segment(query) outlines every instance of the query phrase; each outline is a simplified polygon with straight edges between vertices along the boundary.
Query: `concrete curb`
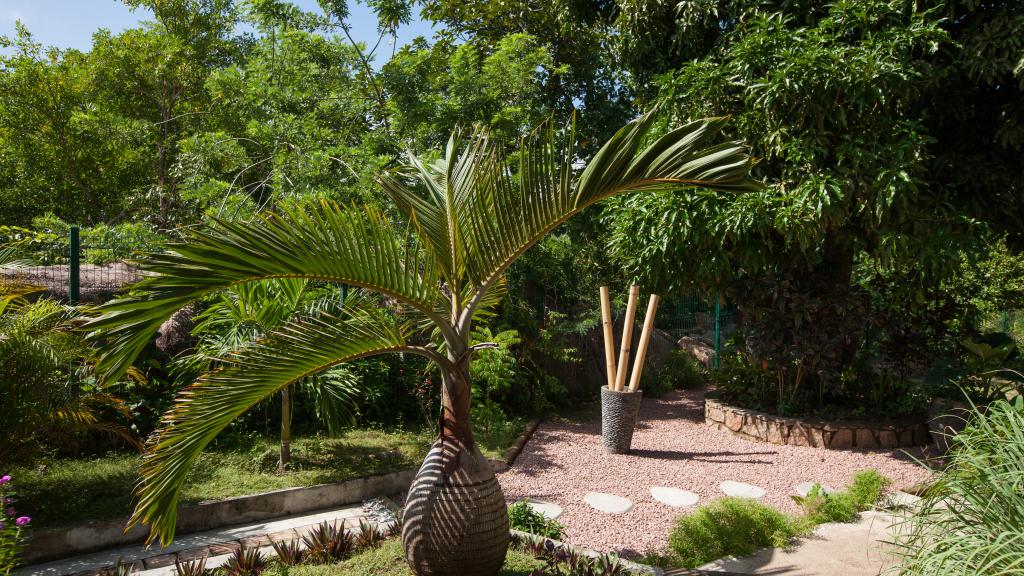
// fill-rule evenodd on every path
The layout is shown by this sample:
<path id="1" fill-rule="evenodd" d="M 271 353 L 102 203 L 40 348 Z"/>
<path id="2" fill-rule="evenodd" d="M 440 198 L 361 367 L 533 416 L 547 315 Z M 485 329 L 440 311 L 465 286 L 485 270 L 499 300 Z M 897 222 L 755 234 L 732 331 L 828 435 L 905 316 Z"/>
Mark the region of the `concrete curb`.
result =
<path id="1" fill-rule="evenodd" d="M 180 506 L 178 513 L 176 533 L 181 535 L 298 514 L 361 502 L 372 497 L 391 495 L 408 489 L 419 468 L 408 468 L 397 472 L 354 479 L 345 482 L 307 487 L 290 488 L 210 502 Z M 82 525 L 41 531 L 33 534 L 20 560 L 25 564 L 34 564 L 79 555 L 104 549 L 144 542 L 148 534 L 148 528 L 138 525 L 126 530 L 127 518 L 109 521 L 90 522 Z"/>
<path id="2" fill-rule="evenodd" d="M 514 462 L 543 420 L 542 418 L 533 418 L 527 425 L 524 431 L 506 451 L 501 459 L 491 459 L 491 463 L 494 468 L 495 472 L 502 472 L 507 470 L 512 466 Z"/>

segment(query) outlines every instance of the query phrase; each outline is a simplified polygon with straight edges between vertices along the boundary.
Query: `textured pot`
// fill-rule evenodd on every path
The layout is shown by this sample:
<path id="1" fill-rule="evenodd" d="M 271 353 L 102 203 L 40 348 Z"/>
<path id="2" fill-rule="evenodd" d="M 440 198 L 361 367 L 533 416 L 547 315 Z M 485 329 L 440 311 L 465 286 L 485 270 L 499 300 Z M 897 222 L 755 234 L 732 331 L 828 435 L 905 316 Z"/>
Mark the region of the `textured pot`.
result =
<path id="1" fill-rule="evenodd" d="M 953 436 L 964 430 L 971 412 L 971 406 L 966 402 L 952 400 L 945 398 L 932 398 L 929 407 L 929 429 L 932 439 L 940 454 L 945 454 L 949 450 Z"/>
<path id="2" fill-rule="evenodd" d="M 435 442 L 414 480 L 407 496 L 403 519 L 403 540 L 406 560 L 414 573 L 420 576 L 495 576 L 501 570 L 510 541 L 509 524 L 505 499 L 490 464 L 473 443 L 467 447 L 452 436 Z"/>
<path id="3" fill-rule="evenodd" d="M 643 391 L 613 391 L 606 386 L 601 388 L 602 424 L 602 438 L 603 446 L 606 452 L 618 454 L 624 454 L 629 452 Z"/>

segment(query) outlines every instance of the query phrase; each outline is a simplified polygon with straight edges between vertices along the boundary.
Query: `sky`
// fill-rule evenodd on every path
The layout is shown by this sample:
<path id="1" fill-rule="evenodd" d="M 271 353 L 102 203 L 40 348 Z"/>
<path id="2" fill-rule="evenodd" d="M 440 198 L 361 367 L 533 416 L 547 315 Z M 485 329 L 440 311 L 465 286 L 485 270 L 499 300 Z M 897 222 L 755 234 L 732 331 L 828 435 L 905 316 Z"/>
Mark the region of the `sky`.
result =
<path id="1" fill-rule="evenodd" d="M 44 45 L 78 49 L 85 51 L 91 47 L 91 35 L 99 28 L 106 28 L 115 33 L 137 26 L 139 22 L 152 19 L 152 13 L 145 9 L 131 10 L 119 0 L 0 0 L 0 35 L 13 35 L 17 19 L 26 25 L 37 41 Z M 350 0 L 352 32 L 355 39 L 366 43 L 372 47 L 377 38 L 377 20 L 368 7 Z M 430 23 L 416 20 L 409 25 L 402 27 L 398 34 L 398 48 L 408 43 L 417 36 L 431 37 L 432 33 Z M 316 0 L 290 0 L 305 10 L 320 10 Z M 383 64 L 390 52 L 386 38 L 378 52 L 377 65 Z"/>

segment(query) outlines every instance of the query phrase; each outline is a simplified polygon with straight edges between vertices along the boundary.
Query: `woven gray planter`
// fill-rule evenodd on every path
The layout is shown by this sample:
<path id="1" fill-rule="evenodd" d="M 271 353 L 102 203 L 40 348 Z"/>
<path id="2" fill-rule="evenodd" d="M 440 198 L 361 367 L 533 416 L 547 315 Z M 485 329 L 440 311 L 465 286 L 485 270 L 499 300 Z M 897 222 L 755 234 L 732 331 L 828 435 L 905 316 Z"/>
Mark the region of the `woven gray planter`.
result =
<path id="1" fill-rule="evenodd" d="M 642 391 L 613 391 L 603 386 L 601 390 L 602 414 L 602 439 L 604 448 L 607 453 L 624 454 L 629 452 L 632 438 L 642 395 Z"/>

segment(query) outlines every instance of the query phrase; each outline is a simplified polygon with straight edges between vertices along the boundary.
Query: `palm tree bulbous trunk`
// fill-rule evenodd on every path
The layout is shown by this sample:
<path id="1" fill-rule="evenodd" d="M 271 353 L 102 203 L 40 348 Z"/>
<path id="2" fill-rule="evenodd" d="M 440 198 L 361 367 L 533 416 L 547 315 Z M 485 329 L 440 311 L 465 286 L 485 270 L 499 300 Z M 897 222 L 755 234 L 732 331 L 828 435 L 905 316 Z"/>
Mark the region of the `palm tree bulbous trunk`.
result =
<path id="1" fill-rule="evenodd" d="M 449 377 L 444 394 L 445 415 L 442 435 L 433 445 L 413 482 L 407 497 L 403 521 L 403 539 L 406 560 L 417 576 L 495 576 L 501 569 L 510 541 L 508 516 L 504 496 L 491 465 L 475 445 L 470 427 L 468 374 L 461 373 Z"/>

